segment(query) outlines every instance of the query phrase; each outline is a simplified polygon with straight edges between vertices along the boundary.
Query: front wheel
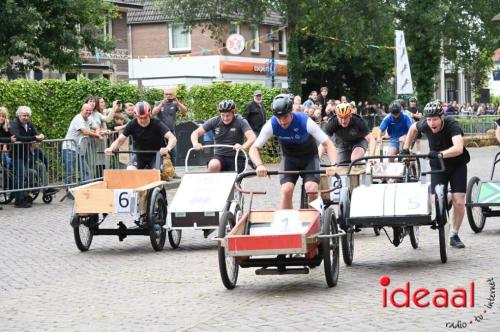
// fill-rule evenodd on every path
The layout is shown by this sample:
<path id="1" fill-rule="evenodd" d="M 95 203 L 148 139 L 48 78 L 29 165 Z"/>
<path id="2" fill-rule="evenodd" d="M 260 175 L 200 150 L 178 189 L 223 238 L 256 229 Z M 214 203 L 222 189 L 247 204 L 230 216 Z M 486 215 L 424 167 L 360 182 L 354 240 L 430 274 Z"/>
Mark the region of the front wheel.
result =
<path id="1" fill-rule="evenodd" d="M 169 230 L 168 233 L 168 239 L 171 247 L 174 249 L 178 248 L 181 240 L 182 234 L 182 230 Z"/>
<path id="2" fill-rule="evenodd" d="M 446 264 L 447 260 L 448 245 L 447 245 L 449 237 L 449 229 L 450 225 L 447 221 L 446 196 L 444 193 L 443 186 L 439 185 L 436 188 L 436 193 L 435 197 L 436 215 L 438 222 L 439 240 L 440 254 L 441 262 Z"/>
<path id="3" fill-rule="evenodd" d="M 328 287 L 333 287 L 337 285 L 339 273 L 339 241 L 337 236 L 333 238 L 321 238 L 321 247 L 326 280 Z M 323 220 L 322 231 L 322 235 L 334 235 L 338 233 L 337 225 L 334 211 L 332 207 L 330 207 L 325 211 Z"/>
<path id="4" fill-rule="evenodd" d="M 75 226 L 74 228 L 73 226 L 75 244 L 79 250 L 83 252 L 88 251 L 92 242 L 93 236 L 93 229 L 97 223 L 98 219 L 98 215 L 80 216 L 73 214 L 71 224 Z"/>
<path id="5" fill-rule="evenodd" d="M 219 241 L 218 246 L 218 253 L 219 269 L 222 281 L 224 285 L 227 289 L 234 289 L 236 286 L 238 275 L 239 270 L 239 266 L 236 261 L 235 257 L 227 256 L 226 253 L 225 247 L 222 242 L 225 237 L 231 230 L 236 224 L 234 214 L 229 211 L 225 211 L 223 214 L 219 225 L 218 234 Z"/>
<path id="6" fill-rule="evenodd" d="M 485 225 L 486 218 L 483 214 L 482 207 L 475 207 L 468 205 L 478 203 L 479 193 L 479 185 L 480 179 L 477 177 L 472 177 L 469 181 L 467 186 L 466 197 L 466 209 L 468 221 L 471 228 L 476 234 L 482 231 Z"/>
<path id="7" fill-rule="evenodd" d="M 152 189 L 148 202 L 147 218 L 149 229 L 150 241 L 152 246 L 155 251 L 161 251 L 164 247 L 165 242 L 166 238 L 166 231 L 163 227 L 166 218 L 167 210 L 167 206 L 163 194 L 159 188 Z"/>

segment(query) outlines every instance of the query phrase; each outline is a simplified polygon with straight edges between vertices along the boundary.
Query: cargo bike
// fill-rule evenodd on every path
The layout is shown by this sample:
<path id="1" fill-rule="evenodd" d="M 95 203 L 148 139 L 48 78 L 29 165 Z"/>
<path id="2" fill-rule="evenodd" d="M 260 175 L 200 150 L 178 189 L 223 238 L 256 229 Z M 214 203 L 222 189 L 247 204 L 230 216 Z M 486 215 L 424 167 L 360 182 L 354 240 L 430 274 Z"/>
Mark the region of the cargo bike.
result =
<path id="1" fill-rule="evenodd" d="M 400 245 L 405 237 L 409 236 L 412 247 L 416 249 L 419 244 L 419 226 L 428 226 L 438 230 L 441 263 L 447 263 L 447 242 L 449 229 L 446 192 L 443 185 L 436 185 L 435 190 L 435 217 L 433 218 L 431 199 L 432 198 L 430 182 L 426 180 L 426 175 L 444 171 L 444 164 L 442 158 L 438 158 L 441 169 L 422 172 L 418 182 L 412 181 L 414 175 L 411 166 L 415 159 L 424 159 L 429 157 L 425 154 L 419 155 L 398 155 L 402 160 L 403 172 L 383 171 L 372 174 L 370 163 L 367 164 L 367 169 L 361 178 L 361 182 L 350 194 L 347 187 L 342 187 L 340 193 L 338 218 L 340 227 L 346 232 L 347 244 L 343 249 L 344 260 L 348 266 L 352 264 L 354 248 L 353 233 L 355 228 L 376 228 L 384 230 L 391 243 L 396 247 Z M 353 164 L 380 158 L 384 159 L 393 158 L 388 156 L 365 157 L 352 161 L 347 171 L 347 175 L 351 174 Z M 396 179 L 396 182 L 380 183 L 374 182 L 374 177 Z M 392 240 L 387 232 L 386 228 L 392 229 Z"/>
<path id="2" fill-rule="evenodd" d="M 166 181 L 161 181 L 160 169 L 123 170 L 105 169 L 103 180 L 82 185 L 71 189 L 74 199 L 74 206 L 70 223 L 73 229 L 75 243 L 79 250 L 84 251 L 89 250 L 94 236 L 103 235 L 116 235 L 121 242 L 128 236 L 134 235 L 149 236 L 152 247 L 156 251 L 163 250 L 166 239 L 167 232 L 164 227 L 167 214 L 167 198 L 165 189 Z M 103 228 L 102 224 L 110 214 L 127 214 L 133 217 L 134 225 L 127 227 L 123 221 L 119 221 L 116 228 Z M 118 153 L 157 153 L 156 164 L 159 169 L 159 153 L 155 151 L 122 151 Z M 168 231 L 169 241 L 177 236 L 173 231 Z"/>
<path id="3" fill-rule="evenodd" d="M 267 192 L 242 189 L 239 185 L 244 178 L 256 176 L 256 172 L 245 172 L 238 176 L 236 182 L 236 190 L 243 195 L 249 195 L 249 206 L 243 214 L 238 216 L 227 210 L 222 216 L 218 231 L 218 255 L 220 275 L 224 286 L 228 289 L 233 289 L 237 283 L 239 268 L 260 268 L 255 271 L 257 275 L 305 274 L 309 273 L 309 269 L 317 267 L 323 262 L 325 276 L 328 287 L 333 287 L 337 284 L 339 272 L 339 239 L 344 233 L 338 230 L 334 209 L 332 205 L 325 209 L 321 197 L 310 204 L 316 208 L 307 208 L 280 210 L 252 210 L 252 202 L 255 195 L 263 195 Z M 291 174 L 321 174 L 326 172 L 322 171 L 268 171 L 268 175 Z M 324 194 L 337 189 L 332 188 L 318 192 Z"/>
<path id="4" fill-rule="evenodd" d="M 478 233 L 482 231 L 485 225 L 486 218 L 491 217 L 496 217 L 500 216 L 500 189 L 500 180 L 494 179 L 496 166 L 500 161 L 500 152 L 494 156 L 490 178 L 489 180 L 482 181 L 477 177 L 475 176 L 470 179 L 467 186 L 466 197 L 466 210 L 469 223 L 470 226 L 475 233 Z"/>
<path id="5" fill-rule="evenodd" d="M 211 233 L 218 229 L 221 220 L 225 213 L 229 212 L 235 216 L 241 216 L 241 212 L 243 203 L 243 197 L 234 189 L 238 174 L 237 169 L 230 172 L 214 172 L 210 173 L 205 171 L 190 171 L 189 160 L 190 154 L 195 150 L 192 148 L 187 151 L 185 162 L 185 171 L 182 180 L 170 205 L 165 228 L 177 236 L 170 243 L 173 249 L 179 247 L 181 239 L 182 231 L 188 229 L 201 230 L 206 239 Z M 244 150 L 238 150 L 235 156 L 235 164 L 236 166 L 240 153 L 244 156 L 244 168 L 242 172 L 248 167 L 248 156 Z M 202 149 L 213 148 L 234 148 L 230 145 L 216 144 L 204 145 Z"/>

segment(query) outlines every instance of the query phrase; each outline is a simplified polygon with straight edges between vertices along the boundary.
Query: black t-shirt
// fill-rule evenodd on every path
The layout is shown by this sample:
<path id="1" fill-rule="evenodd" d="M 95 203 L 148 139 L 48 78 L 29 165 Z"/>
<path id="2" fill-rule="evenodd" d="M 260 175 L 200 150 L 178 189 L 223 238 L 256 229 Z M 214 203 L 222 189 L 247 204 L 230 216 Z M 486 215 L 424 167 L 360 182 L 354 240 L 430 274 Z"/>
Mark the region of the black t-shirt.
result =
<path id="1" fill-rule="evenodd" d="M 429 142 L 429 148 L 433 151 L 443 151 L 453 146 L 452 137 L 459 135 L 463 136 L 463 132 L 458 123 L 454 118 L 448 117 L 444 117 L 444 124 L 442 130 L 434 134 L 429 126 L 428 126 L 425 118 L 419 121 L 416 126 L 418 131 L 426 134 Z M 470 156 L 465 146 L 462 154 L 458 156 L 444 159 L 445 166 L 448 168 L 449 166 L 453 167 L 456 165 L 465 164 L 470 161 Z M 436 169 L 439 165 L 437 160 L 431 160 L 431 166 Z"/>
<path id="2" fill-rule="evenodd" d="M 156 116 L 168 127 L 170 131 L 175 132 L 176 118 L 177 113 L 179 110 L 178 104 L 173 102 L 168 102 L 164 104 L 164 105 L 161 109 L 160 113 Z M 159 105 L 159 101 L 157 104 Z"/>
<path id="3" fill-rule="evenodd" d="M 232 145 L 239 144 L 244 145 L 245 134 L 247 131 L 252 130 L 246 119 L 243 118 L 236 114 L 234 118 L 228 125 L 224 124 L 220 116 L 213 117 L 205 122 L 202 127 L 206 132 L 213 131 L 215 144 Z M 234 157 L 236 153 L 235 150 L 228 148 L 219 148 L 221 147 L 215 149 L 215 154 L 218 155 Z M 240 153 L 241 157 L 244 154 Z"/>
<path id="4" fill-rule="evenodd" d="M 412 113 L 413 114 L 419 113 L 419 111 L 418 107 L 412 107 L 408 108 L 408 111 Z"/>
<path id="5" fill-rule="evenodd" d="M 360 116 L 356 114 L 352 114 L 352 117 L 348 126 L 346 127 L 342 127 L 339 122 L 337 116 L 334 116 L 330 119 L 325 128 L 326 135 L 333 136 L 335 133 L 335 144 L 353 144 L 358 142 L 366 137 L 370 132 L 367 126 L 364 121 Z"/>
<path id="6" fill-rule="evenodd" d="M 139 126 L 138 119 L 134 119 L 127 124 L 122 134 L 128 137 L 129 136 L 133 137 L 134 150 L 138 151 L 159 151 L 161 148 L 167 146 L 164 137 L 169 130 L 166 125 L 161 122 L 160 120 L 152 118 L 147 126 L 145 127 Z M 152 157 L 155 155 L 144 154 L 140 154 L 140 157 Z"/>

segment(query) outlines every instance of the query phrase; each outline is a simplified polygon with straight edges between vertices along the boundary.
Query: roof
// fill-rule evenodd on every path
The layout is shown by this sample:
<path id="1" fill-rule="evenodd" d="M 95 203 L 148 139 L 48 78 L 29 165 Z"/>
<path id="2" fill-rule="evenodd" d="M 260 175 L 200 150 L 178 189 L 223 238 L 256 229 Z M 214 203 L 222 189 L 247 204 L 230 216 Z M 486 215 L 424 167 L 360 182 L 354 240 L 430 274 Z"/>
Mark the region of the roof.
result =
<path id="1" fill-rule="evenodd" d="M 500 23 L 500 13 L 499 13 L 491 20 L 496 22 L 499 23 Z"/>
<path id="2" fill-rule="evenodd" d="M 122 8 L 137 9 L 142 9 L 143 7 L 142 1 L 138 0 L 107 0 L 109 1 L 115 5 Z"/>
<path id="3" fill-rule="evenodd" d="M 498 49 L 496 49 L 492 57 L 494 63 L 495 62 L 500 62 L 500 48 Z"/>
<path id="4" fill-rule="evenodd" d="M 127 14 L 127 24 L 133 25 L 134 24 L 163 23 L 164 22 L 174 21 L 171 17 L 168 17 L 164 14 L 159 11 L 154 4 L 155 0 L 147 0 L 143 1 L 144 7 L 142 10 L 129 10 Z M 282 25 L 282 16 L 275 12 L 271 12 L 263 19 L 263 24 L 268 25 L 274 26 L 278 26 Z M 133 1 L 127 1 L 130 2 L 135 2 Z"/>

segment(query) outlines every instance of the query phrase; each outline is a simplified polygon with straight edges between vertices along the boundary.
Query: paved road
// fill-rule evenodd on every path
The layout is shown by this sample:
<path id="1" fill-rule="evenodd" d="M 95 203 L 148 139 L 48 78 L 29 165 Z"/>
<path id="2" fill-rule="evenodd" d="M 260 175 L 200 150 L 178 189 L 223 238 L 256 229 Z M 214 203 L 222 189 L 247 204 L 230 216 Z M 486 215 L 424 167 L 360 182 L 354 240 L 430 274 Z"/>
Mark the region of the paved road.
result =
<path id="1" fill-rule="evenodd" d="M 68 223 L 72 207 L 71 202 L 46 204 L 36 202 L 33 209 L 18 209 L 8 206 L 0 213 L 0 330 L 98 331 L 241 330 L 332 330 L 337 327 L 347 330 L 455 330 L 446 326 L 447 322 L 465 322 L 469 331 L 495 331 L 500 325 L 500 299 L 496 300 L 492 309 L 484 308 L 491 291 L 486 279 L 493 277 L 500 282 L 500 219 L 488 219 L 484 232 L 476 236 L 465 222 L 461 235 L 468 248 L 461 250 L 450 250 L 448 264 L 440 264 L 437 232 L 426 228 L 421 230 L 421 244 L 419 250 L 412 249 L 407 238 L 400 247 L 394 248 L 383 235 L 377 237 L 367 229 L 356 235 L 354 264 L 348 268 L 341 262 L 339 282 L 335 288 L 326 288 L 322 265 L 308 275 L 256 276 L 252 269 L 241 269 L 237 289 L 227 291 L 220 281 L 215 244 L 194 231 L 184 232 L 180 249 L 153 252 L 147 237 L 130 237 L 121 243 L 114 237 L 95 237 L 90 252 L 80 253 L 74 245 L 72 231 Z M 378 282 L 382 275 L 390 276 L 389 292 L 410 282 L 410 288 L 427 287 L 432 293 L 438 286 L 450 290 L 460 287 L 468 287 L 472 280 L 475 284 L 475 308 L 418 308 L 413 305 L 409 308 L 382 307 L 382 287 Z M 469 165 L 469 175 L 488 176 L 492 157 L 498 147 L 471 149 L 472 161 Z M 279 193 L 278 179 L 253 181 L 249 186 L 267 189 L 268 197 L 256 199 L 254 207 L 275 207 Z M 481 313 L 483 320 L 469 324 Z M 109 224 L 120 219 L 114 214 Z"/>

